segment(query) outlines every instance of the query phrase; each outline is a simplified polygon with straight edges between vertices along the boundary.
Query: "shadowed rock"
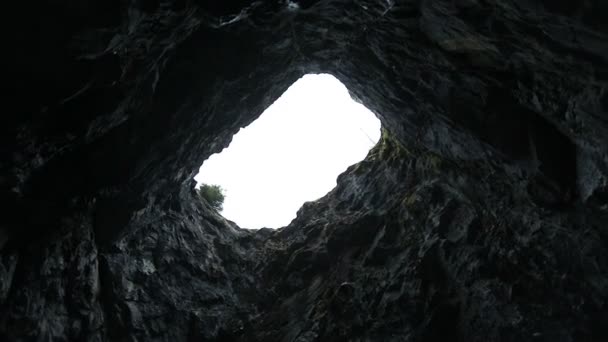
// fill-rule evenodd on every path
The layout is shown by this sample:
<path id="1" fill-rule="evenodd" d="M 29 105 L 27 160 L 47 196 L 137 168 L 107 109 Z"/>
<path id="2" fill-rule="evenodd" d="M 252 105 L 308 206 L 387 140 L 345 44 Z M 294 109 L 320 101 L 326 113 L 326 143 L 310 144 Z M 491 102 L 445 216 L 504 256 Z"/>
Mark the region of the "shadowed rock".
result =
<path id="1" fill-rule="evenodd" d="M 10 12 L 25 18 L 9 39 L 6 103 L 0 123 L 0 319 L 0 339 L 4 341 L 449 341 L 608 341 L 608 32 L 605 1 L 478 0 L 310 1 L 117 1 L 45 2 Z M 297 79 L 307 73 L 331 73 L 347 86 L 353 97 L 375 112 L 383 125 L 382 138 L 366 158 L 339 176 L 337 187 L 318 201 L 306 203 L 290 225 L 278 230 L 244 230 L 196 199 L 193 178 L 204 159 L 226 147 L 234 133 L 254 120 Z"/>

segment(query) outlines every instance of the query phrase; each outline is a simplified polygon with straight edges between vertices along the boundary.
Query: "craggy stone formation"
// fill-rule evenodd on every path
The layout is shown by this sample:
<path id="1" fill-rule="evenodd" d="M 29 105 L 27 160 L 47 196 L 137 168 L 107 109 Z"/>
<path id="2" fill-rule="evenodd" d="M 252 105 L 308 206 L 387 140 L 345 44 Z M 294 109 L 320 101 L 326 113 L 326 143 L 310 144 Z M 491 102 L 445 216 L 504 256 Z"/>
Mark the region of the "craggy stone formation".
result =
<path id="1" fill-rule="evenodd" d="M 608 341 L 608 2 L 601 0 L 224 0 L 92 0 L 24 2 L 11 15 L 24 18 L 6 41 L 5 103 L 0 125 L 0 341 Z M 192 177 L 207 156 L 223 149 L 238 129 L 249 124 L 301 75 L 321 72 L 333 74 L 347 86 L 352 96 L 376 113 L 383 125 L 382 139 L 364 160 L 340 175 L 337 187 L 324 198 L 304 205 L 291 225 L 278 230 L 245 230 L 228 221 L 195 198 Z"/>

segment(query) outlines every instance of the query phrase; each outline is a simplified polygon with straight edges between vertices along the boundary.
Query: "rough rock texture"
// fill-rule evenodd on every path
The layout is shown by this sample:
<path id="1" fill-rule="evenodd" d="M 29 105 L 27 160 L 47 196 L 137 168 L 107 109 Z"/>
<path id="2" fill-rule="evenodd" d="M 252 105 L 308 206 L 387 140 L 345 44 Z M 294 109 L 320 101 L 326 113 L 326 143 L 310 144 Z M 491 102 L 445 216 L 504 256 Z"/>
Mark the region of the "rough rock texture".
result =
<path id="1" fill-rule="evenodd" d="M 28 15 L 6 43 L 10 69 L 5 73 L 5 107 L 0 124 L 0 341 L 608 341 L 608 3 L 602 0 L 304 0 L 298 1 L 92 0 L 83 2 L 51 1 L 18 4 L 14 16 Z M 346 85 L 354 97 L 376 113 L 383 123 L 382 139 L 365 160 L 340 175 L 337 188 L 318 201 L 304 205 L 291 225 L 278 230 L 243 230 L 195 200 L 192 178 L 202 161 L 228 144 L 235 131 L 251 122 L 302 74 L 319 72 L 331 73 Z"/>

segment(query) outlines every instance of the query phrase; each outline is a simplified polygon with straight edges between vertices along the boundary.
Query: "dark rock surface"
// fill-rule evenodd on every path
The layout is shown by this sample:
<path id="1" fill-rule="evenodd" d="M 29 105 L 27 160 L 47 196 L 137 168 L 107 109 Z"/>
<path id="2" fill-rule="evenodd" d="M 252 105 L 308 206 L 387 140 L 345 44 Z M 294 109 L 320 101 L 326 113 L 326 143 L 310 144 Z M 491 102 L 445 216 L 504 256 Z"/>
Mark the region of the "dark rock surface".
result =
<path id="1" fill-rule="evenodd" d="M 6 42 L 9 61 L 5 79 L 5 107 L 0 124 L 0 341 L 608 341 L 608 3 L 601 0 L 403 0 L 233 1 L 93 0 L 84 2 L 46 1 L 17 5 L 15 16 L 24 18 Z M 366 159 L 340 175 L 337 187 L 324 198 L 304 205 L 291 225 L 278 230 L 243 230 L 194 199 L 193 176 L 206 157 L 224 148 L 238 129 L 249 124 L 302 74 L 319 72 L 331 73 L 342 81 L 356 98 L 376 113 L 383 123 L 383 137 Z"/>

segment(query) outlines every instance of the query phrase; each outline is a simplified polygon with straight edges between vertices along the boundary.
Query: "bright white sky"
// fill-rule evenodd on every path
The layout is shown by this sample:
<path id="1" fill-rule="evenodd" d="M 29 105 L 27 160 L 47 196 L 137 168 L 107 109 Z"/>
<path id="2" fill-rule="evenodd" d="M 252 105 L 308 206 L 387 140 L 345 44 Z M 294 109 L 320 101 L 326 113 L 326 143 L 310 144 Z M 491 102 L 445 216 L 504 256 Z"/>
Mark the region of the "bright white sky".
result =
<path id="1" fill-rule="evenodd" d="M 314 75 L 310 74 L 303 77 L 296 82 L 254 122 L 237 133 L 229 146 L 220 153 L 212 155 L 202 166 L 199 173 L 195 178 L 198 183 L 217 184 L 224 188 L 226 196 L 222 215 L 244 228 L 277 228 L 288 225 L 304 202 L 315 200 L 323 196 L 336 186 L 336 177 L 349 166 L 363 159 L 380 137 L 380 122 L 371 111 L 351 99 L 345 86 L 334 77 L 327 74 Z"/>

